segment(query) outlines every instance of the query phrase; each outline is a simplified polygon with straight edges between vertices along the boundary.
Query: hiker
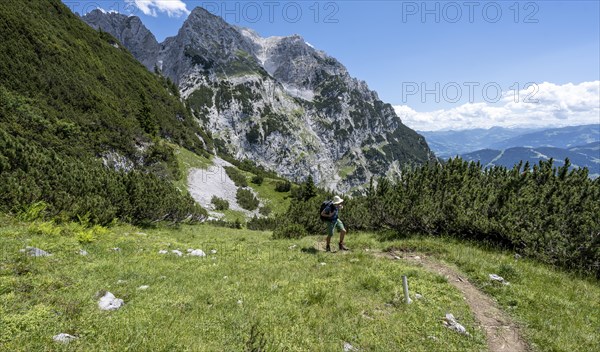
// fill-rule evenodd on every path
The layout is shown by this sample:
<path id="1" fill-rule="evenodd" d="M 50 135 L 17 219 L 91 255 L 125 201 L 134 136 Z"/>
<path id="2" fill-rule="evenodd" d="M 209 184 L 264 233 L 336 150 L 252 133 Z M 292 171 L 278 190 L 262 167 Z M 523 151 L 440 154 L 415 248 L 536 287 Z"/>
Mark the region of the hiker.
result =
<path id="1" fill-rule="evenodd" d="M 321 213 L 322 218 L 325 218 L 328 225 L 326 243 L 326 251 L 331 253 L 330 242 L 331 238 L 333 235 L 336 228 L 340 231 L 339 250 L 346 251 L 350 250 L 344 244 L 344 238 L 347 233 L 343 223 L 339 218 L 339 210 L 343 208 L 343 200 L 339 196 L 335 196 L 329 205 L 324 208 Z"/>

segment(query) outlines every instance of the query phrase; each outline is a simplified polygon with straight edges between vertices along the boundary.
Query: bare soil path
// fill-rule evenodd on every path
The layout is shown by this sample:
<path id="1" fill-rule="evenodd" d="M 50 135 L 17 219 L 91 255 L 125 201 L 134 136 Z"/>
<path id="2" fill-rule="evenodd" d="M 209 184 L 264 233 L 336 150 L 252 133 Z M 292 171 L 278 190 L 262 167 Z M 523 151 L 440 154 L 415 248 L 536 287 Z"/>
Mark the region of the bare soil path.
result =
<path id="1" fill-rule="evenodd" d="M 461 274 L 455 269 L 425 254 L 410 252 L 399 252 L 391 251 L 389 252 L 379 253 L 378 256 L 385 257 L 392 259 L 399 259 L 406 260 L 412 263 L 419 263 L 428 270 L 447 277 L 449 283 L 458 289 L 464 296 L 479 325 L 482 327 L 486 335 L 488 347 L 491 352 L 516 352 L 529 351 L 528 347 L 521 334 L 520 329 L 514 321 L 503 311 L 498 306 L 494 300 L 482 292 L 469 282 L 465 276 Z"/>

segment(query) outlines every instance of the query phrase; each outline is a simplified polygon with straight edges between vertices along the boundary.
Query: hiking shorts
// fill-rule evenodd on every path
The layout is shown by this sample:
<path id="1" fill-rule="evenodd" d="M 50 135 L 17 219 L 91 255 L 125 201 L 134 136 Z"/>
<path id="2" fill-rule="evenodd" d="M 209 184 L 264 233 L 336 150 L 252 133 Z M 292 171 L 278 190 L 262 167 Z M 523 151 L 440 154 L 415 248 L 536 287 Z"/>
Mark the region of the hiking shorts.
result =
<path id="1" fill-rule="evenodd" d="M 327 233 L 328 237 L 332 237 L 334 235 L 334 231 L 336 227 L 339 231 L 345 231 L 345 228 L 343 222 L 340 220 L 338 219 L 335 221 L 328 222 L 328 226 Z"/>

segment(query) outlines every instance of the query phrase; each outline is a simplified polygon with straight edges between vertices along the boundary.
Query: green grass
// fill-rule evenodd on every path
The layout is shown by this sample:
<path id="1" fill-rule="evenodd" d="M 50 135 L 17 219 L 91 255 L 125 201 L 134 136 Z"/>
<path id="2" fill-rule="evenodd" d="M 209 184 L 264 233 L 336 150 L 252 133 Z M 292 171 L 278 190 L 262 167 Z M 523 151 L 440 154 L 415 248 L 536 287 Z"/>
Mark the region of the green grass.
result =
<path id="1" fill-rule="evenodd" d="M 524 329 L 526 339 L 535 351 L 600 351 L 600 284 L 592 279 L 582 279 L 531 260 L 515 259 L 513 253 L 486 249 L 455 240 L 423 238 L 399 241 L 385 244 L 392 247 L 400 247 L 435 253 L 435 256 L 455 265 L 461 270 L 483 291 L 496 299 L 500 306 L 512 316 Z M 492 273 L 498 274 L 511 282 L 509 286 L 493 285 L 487 276 Z"/>
<path id="2" fill-rule="evenodd" d="M 239 171 L 246 176 L 248 184 L 257 194 L 263 205 L 264 204 L 268 204 L 272 209 L 274 214 L 282 214 L 286 212 L 289 207 L 291 201 L 290 196 L 290 192 L 279 192 L 275 191 L 276 184 L 282 180 L 273 179 L 265 177 L 262 184 L 258 185 L 251 182 L 254 173 L 241 170 Z"/>
<path id="3" fill-rule="evenodd" d="M 269 178 L 265 178 L 261 185 L 257 185 L 250 182 L 251 176 L 248 180 L 249 182 L 249 186 L 257 193 L 260 200 L 265 201 L 262 203 L 268 204 L 272 209 L 274 214 L 281 214 L 285 212 L 289 207 L 291 201 L 289 192 L 279 192 L 275 191 L 276 184 L 282 181 Z"/>
<path id="4" fill-rule="evenodd" d="M 82 246 L 73 237 L 36 235 L 28 230 L 28 225 L 5 220 L 0 235 L 0 242 L 4 251 L 0 270 L 0 350 L 21 351 L 47 350 L 222 351 L 241 351 L 265 338 L 267 350 L 309 351 L 341 350 L 345 341 L 365 351 L 406 350 L 417 351 L 481 351 L 485 345 L 482 333 L 473 328 L 473 320 L 459 293 L 434 275 L 406 264 L 379 259 L 359 249 L 348 255 L 310 252 L 316 237 L 296 241 L 272 241 L 271 234 L 205 226 L 185 226 L 180 229 L 142 230 L 125 226 L 115 228 L 92 243 Z M 94 295 L 101 290 L 107 290 L 125 300 L 125 306 L 117 312 L 100 312 Z M 412 287 L 428 298 L 407 307 L 401 304 L 400 278 L 402 274 L 409 274 Z M 456 334 L 442 326 L 439 319 L 447 312 L 454 312 L 474 335 L 470 338 Z M 191 258 L 157 254 L 160 249 L 179 249 L 184 251 L 188 248 L 217 249 L 217 254 L 204 258 Z M 38 246 L 53 253 L 51 258 L 30 258 L 18 251 L 27 245 Z M 64 347 L 51 341 L 52 336 L 61 332 L 79 335 L 80 339 Z M 87 257 L 77 256 L 77 250 L 83 247 L 90 253 Z M 367 245 L 371 238 L 364 235 L 361 239 Z M 140 285 L 149 285 L 148 290 L 137 290 Z M 253 326 L 256 338 L 250 339 Z"/>
<path id="5" fill-rule="evenodd" d="M 219 211 L 217 212 L 224 214 L 222 220 L 233 222 L 233 221 L 238 220 L 242 223 L 246 222 L 247 217 L 245 213 L 241 211 L 236 210 L 228 209 L 229 210 Z"/>
<path id="6" fill-rule="evenodd" d="M 345 166 L 339 169 L 339 176 L 343 179 L 352 174 L 356 171 L 356 166 L 354 165 L 348 165 L 350 166 Z"/>
<path id="7" fill-rule="evenodd" d="M 450 263 L 455 263 L 486 292 L 495 297 L 504 308 L 523 325 L 527 340 L 539 351 L 596 351 L 600 340 L 598 333 L 600 292 L 598 283 L 585 281 L 526 260 L 515 261 L 510 254 L 497 253 L 443 239 L 412 239 L 380 242 L 373 234 L 350 234 L 347 242 L 353 249 L 349 254 L 316 252 L 313 245 L 324 238 L 315 236 L 297 240 L 271 240 L 271 233 L 236 230 L 199 225 L 177 228 L 141 229 L 123 225 L 97 232 L 92 242 L 81 244 L 64 225 L 58 229 L 47 224 L 31 224 L 0 216 L 0 247 L 3 251 L 0 260 L 0 350 L 21 351 L 47 350 L 220 351 L 239 351 L 258 347 L 262 338 L 268 350 L 305 351 L 340 351 L 345 341 L 364 351 L 486 351 L 484 335 L 474 324 L 473 317 L 460 293 L 443 278 L 409 263 L 384 259 L 372 255 L 373 251 L 393 247 L 413 249 L 432 253 Z M 101 312 L 93 295 L 106 289 L 126 301 L 119 311 Z M 206 258 L 179 257 L 157 254 L 162 249 L 185 251 L 189 248 L 216 249 L 217 253 Z M 448 312 L 454 313 L 471 334 L 470 338 L 445 329 L 440 319 Z M 409 306 L 402 304 L 401 275 L 408 275 L 411 291 L 426 297 Z M 29 244 L 52 252 L 52 257 L 32 258 L 18 252 Z M 487 284 L 487 274 L 492 272 L 507 276 L 512 285 L 499 287 Z M 78 335 L 80 339 L 64 346 L 51 342 L 52 336 L 62 332 Z M 76 254 L 81 247 L 90 252 L 86 257 Z M 148 290 L 137 290 L 140 285 L 149 285 Z"/>

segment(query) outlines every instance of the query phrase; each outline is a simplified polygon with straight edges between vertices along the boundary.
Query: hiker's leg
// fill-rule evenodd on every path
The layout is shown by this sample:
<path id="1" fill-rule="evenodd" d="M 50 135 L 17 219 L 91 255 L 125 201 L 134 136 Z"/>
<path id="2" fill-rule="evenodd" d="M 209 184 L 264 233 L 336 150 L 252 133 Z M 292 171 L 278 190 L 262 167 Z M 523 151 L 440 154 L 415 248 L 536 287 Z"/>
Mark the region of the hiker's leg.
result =
<path id="1" fill-rule="evenodd" d="M 342 244 L 344 243 L 344 239 L 347 232 L 341 220 L 338 220 L 336 226 L 338 228 L 340 232 L 340 239 L 339 243 Z"/>
<path id="2" fill-rule="evenodd" d="M 333 222 L 329 222 L 328 225 L 327 229 L 326 244 L 326 250 L 329 250 L 330 246 L 331 237 L 332 237 L 334 233 L 335 225 Z"/>

